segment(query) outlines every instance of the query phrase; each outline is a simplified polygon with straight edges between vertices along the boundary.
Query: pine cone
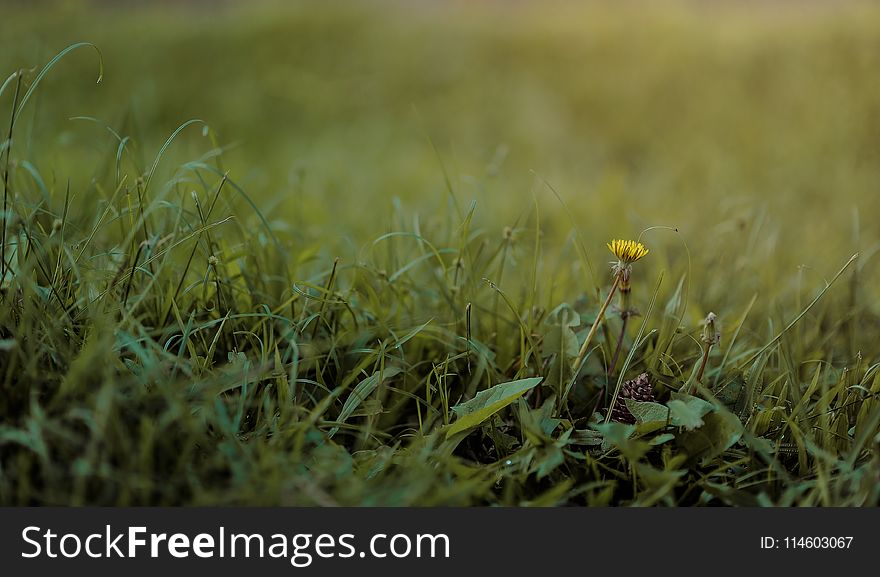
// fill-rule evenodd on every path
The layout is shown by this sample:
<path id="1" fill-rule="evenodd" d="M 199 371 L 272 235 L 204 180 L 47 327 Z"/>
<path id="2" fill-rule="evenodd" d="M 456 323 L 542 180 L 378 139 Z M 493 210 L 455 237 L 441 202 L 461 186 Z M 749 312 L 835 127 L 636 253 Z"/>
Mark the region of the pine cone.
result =
<path id="1" fill-rule="evenodd" d="M 625 399 L 632 399 L 642 402 L 654 402 L 653 392 L 649 377 L 647 373 L 643 373 L 632 380 L 623 382 L 621 389 L 612 411 L 612 420 L 625 423 L 632 424 L 636 422 L 635 418 L 626 406 Z"/>

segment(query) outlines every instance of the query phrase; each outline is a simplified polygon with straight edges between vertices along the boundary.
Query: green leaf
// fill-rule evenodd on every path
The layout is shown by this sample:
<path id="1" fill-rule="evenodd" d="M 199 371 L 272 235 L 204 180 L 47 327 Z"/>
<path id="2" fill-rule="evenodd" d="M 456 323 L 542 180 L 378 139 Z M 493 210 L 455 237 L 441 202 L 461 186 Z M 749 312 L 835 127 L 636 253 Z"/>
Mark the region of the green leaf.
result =
<path id="1" fill-rule="evenodd" d="M 671 400 L 666 403 L 670 410 L 672 426 L 684 426 L 687 430 L 691 430 L 701 427 L 704 423 L 702 417 L 711 412 L 714 408 L 712 404 L 700 398 L 687 394 L 674 392 L 671 396 Z"/>
<path id="2" fill-rule="evenodd" d="M 666 404 L 669 408 L 671 416 L 671 423 L 675 426 L 683 426 L 688 430 L 692 430 L 698 428 L 704 424 L 700 414 L 690 406 L 679 400 L 671 400 Z"/>
<path id="3" fill-rule="evenodd" d="M 612 422 L 606 423 L 601 423 L 591 424 L 590 426 L 602 434 L 603 438 L 601 447 L 603 451 L 608 451 L 614 448 L 618 449 L 623 456 L 633 462 L 637 461 L 650 449 L 650 445 L 642 441 L 630 438 L 636 431 L 635 425 L 616 422 Z"/>
<path id="4" fill-rule="evenodd" d="M 678 444 L 693 458 L 702 458 L 703 465 L 707 464 L 715 457 L 719 455 L 735 444 L 743 434 L 743 426 L 739 419 L 732 413 L 724 409 L 720 409 L 705 415 L 703 426 L 692 431 L 687 431 L 678 436 Z"/>
<path id="5" fill-rule="evenodd" d="M 399 349 L 407 342 L 413 338 L 426 328 L 433 320 L 432 318 L 423 324 L 411 330 L 408 334 L 401 338 L 397 340 L 393 346 L 394 349 Z"/>
<path id="6" fill-rule="evenodd" d="M 746 385 L 744 380 L 741 375 L 737 375 L 731 380 L 725 383 L 716 390 L 713 390 L 713 395 L 732 412 L 739 413 L 744 406 Z"/>
<path id="7" fill-rule="evenodd" d="M 669 441 L 674 439 L 676 437 L 671 433 L 665 433 L 657 436 L 649 440 L 649 444 L 653 446 L 657 446 L 665 443 Z"/>
<path id="8" fill-rule="evenodd" d="M 473 398 L 452 408 L 458 418 L 447 430 L 446 434 L 448 438 L 458 433 L 477 426 L 495 413 L 511 403 L 541 382 L 542 377 L 533 377 L 499 384 L 480 392 Z"/>
<path id="9" fill-rule="evenodd" d="M 541 479 L 550 473 L 564 462 L 564 455 L 562 450 L 554 445 L 549 445 L 536 461 L 536 475 L 538 479 Z"/>
<path id="10" fill-rule="evenodd" d="M 549 437 L 562 421 L 561 419 L 548 417 L 543 419 L 540 423 L 541 430 L 545 435 Z"/>
<path id="11" fill-rule="evenodd" d="M 637 433 L 643 434 L 657 430 L 666 426 L 669 420 L 670 411 L 667 407 L 661 404 L 653 402 L 641 402 L 630 399 L 625 399 L 626 406 L 635 418 L 637 423 Z"/>
<path id="12" fill-rule="evenodd" d="M 344 404 L 337 421 L 341 423 L 346 421 L 369 395 L 373 393 L 380 383 L 380 379 L 390 379 L 403 371 L 400 367 L 390 366 L 381 371 L 377 371 L 357 384 Z M 329 437 L 333 437 L 340 428 L 336 426 L 329 431 Z"/>
<path id="13" fill-rule="evenodd" d="M 548 326 L 553 326 L 576 327 L 580 325 L 581 321 L 580 316 L 570 304 L 562 303 L 549 313 L 542 323 Z"/>

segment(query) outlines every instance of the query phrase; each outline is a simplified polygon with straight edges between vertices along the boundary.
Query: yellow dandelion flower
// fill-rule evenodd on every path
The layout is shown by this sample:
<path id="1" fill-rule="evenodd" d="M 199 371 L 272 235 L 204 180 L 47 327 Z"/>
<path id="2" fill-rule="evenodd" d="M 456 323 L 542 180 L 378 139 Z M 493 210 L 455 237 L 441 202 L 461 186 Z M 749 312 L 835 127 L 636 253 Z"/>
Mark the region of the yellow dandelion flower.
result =
<path id="1" fill-rule="evenodd" d="M 611 252 L 615 255 L 622 264 L 627 265 L 631 264 L 639 260 L 648 254 L 649 250 L 641 242 L 630 240 L 615 239 L 606 245 Z"/>

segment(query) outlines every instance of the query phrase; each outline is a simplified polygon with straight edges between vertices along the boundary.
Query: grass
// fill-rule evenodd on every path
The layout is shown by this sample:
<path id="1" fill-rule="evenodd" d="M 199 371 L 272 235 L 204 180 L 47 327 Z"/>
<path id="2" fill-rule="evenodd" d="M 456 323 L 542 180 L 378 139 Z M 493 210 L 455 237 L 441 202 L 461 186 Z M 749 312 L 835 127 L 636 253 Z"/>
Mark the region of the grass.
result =
<path id="1" fill-rule="evenodd" d="M 880 94 L 880 12 L 870 6 L 742 8 L 677 4 L 667 9 L 592 5 L 540 7 L 265 4 L 206 12 L 197 5 L 119 8 L 78 2 L 47 9 L 12 7 L 3 25 L 0 170 L 4 198 L 0 322 L 0 505 L 742 505 L 863 506 L 880 502 L 880 318 L 877 265 Z M 613 284 L 606 241 L 639 237 L 651 252 L 632 266 L 631 292 L 615 294 L 580 365 L 577 355 Z M 648 373 L 655 401 L 624 401 L 625 382 Z M 614 401 L 624 402 L 635 424 L 610 419 Z M 715 312 L 720 339 L 700 321 Z"/>

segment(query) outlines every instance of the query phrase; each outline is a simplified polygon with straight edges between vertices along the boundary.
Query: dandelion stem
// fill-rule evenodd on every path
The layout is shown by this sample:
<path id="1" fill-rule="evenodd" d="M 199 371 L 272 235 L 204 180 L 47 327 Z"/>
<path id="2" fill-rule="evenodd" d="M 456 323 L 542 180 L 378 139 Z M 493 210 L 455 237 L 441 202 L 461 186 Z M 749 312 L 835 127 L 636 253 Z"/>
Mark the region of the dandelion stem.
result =
<path id="1" fill-rule="evenodd" d="M 625 335 L 628 322 L 629 314 L 625 313 L 621 316 L 622 321 L 621 328 L 612 358 L 607 370 L 607 374 L 609 377 L 613 373 L 617 363 Z"/>
<path id="2" fill-rule="evenodd" d="M 713 345 L 709 343 L 705 348 L 700 366 L 698 372 L 696 379 L 698 382 L 702 383 L 703 376 L 705 368 L 706 368 L 710 352 Z"/>
<path id="3" fill-rule="evenodd" d="M 621 274 L 616 274 L 614 280 L 608 295 L 597 315 L 595 320 L 574 362 L 573 367 L 575 373 L 574 378 L 576 378 L 591 342 L 594 337 L 600 323 L 621 281 Z"/>

